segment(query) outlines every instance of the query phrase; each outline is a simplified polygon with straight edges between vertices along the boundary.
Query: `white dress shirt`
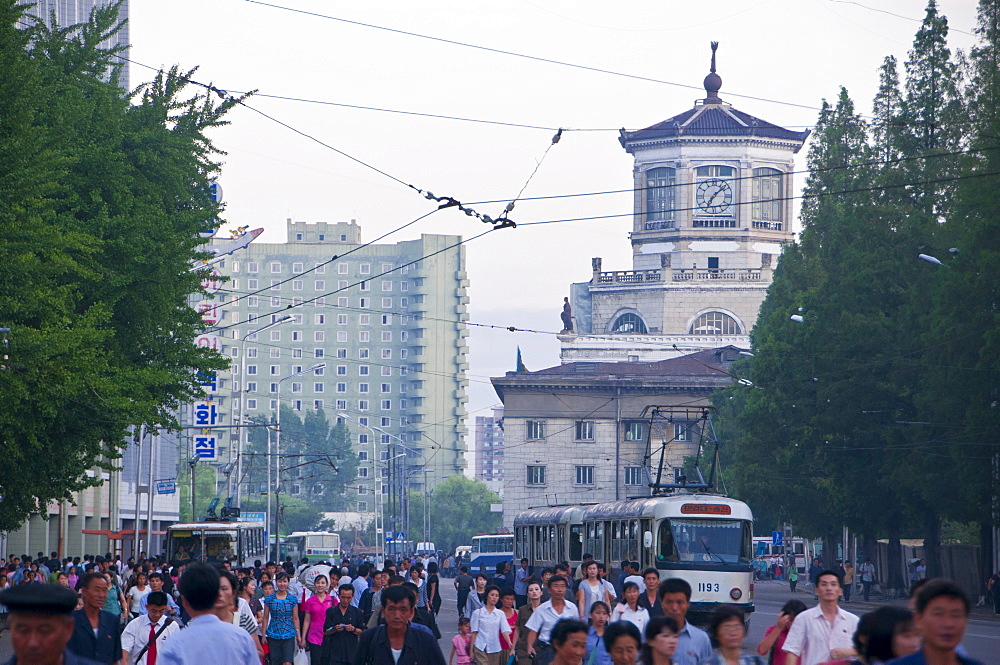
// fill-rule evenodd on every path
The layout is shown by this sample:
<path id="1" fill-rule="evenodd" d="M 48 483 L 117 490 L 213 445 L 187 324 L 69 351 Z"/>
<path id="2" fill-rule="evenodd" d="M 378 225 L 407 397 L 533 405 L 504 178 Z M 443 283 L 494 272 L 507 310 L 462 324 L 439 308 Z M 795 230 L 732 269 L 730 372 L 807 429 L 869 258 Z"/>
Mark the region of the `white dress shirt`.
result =
<path id="1" fill-rule="evenodd" d="M 577 606 L 572 602 L 564 601 L 564 610 L 560 614 L 553 608 L 551 599 L 539 605 L 533 613 L 526 624 L 526 628 L 537 632 L 539 641 L 549 643 L 550 634 L 555 623 L 562 619 L 579 619 Z"/>
<path id="2" fill-rule="evenodd" d="M 148 644 L 150 628 L 154 625 L 157 632 L 162 628 L 168 617 L 164 615 L 154 624 L 149 621 L 148 615 L 141 615 L 128 623 L 121 635 L 121 643 L 123 651 L 129 652 L 128 665 L 146 665 L 148 649 L 137 662 L 134 657 Z M 180 630 L 180 626 L 176 620 L 172 620 L 159 636 L 156 641 L 157 651 L 161 650 L 165 641 Z"/>
<path id="3" fill-rule="evenodd" d="M 509 635 L 512 631 L 502 610 L 495 608 L 490 612 L 485 606 L 473 612 L 471 618 L 471 632 L 476 634 L 475 647 L 488 654 L 501 652 L 502 648 L 499 637 L 501 631 Z"/>
<path id="4" fill-rule="evenodd" d="M 853 649 L 853 637 L 859 620 L 857 616 L 838 608 L 838 612 L 832 626 L 823 614 L 820 605 L 797 614 L 783 646 L 783 650 L 798 656 L 800 665 L 814 665 L 832 659 L 830 652 L 835 649 Z"/>

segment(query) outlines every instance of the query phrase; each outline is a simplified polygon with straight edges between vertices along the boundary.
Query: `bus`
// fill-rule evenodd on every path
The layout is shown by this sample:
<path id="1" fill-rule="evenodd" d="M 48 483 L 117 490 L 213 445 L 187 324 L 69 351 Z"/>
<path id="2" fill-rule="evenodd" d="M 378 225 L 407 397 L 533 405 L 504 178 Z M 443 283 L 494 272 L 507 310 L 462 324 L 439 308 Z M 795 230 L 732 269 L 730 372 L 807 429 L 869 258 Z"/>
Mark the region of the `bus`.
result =
<path id="1" fill-rule="evenodd" d="M 301 532 L 292 532 L 285 537 L 285 554 L 292 557 L 295 562 L 304 557 L 309 558 L 311 563 L 326 560 L 333 562 L 341 555 L 341 540 L 339 534 L 327 532 L 303 531 Z"/>
<path id="2" fill-rule="evenodd" d="M 207 521 L 191 523 L 181 523 L 167 526 L 166 550 L 168 561 L 178 561 L 201 560 L 213 563 L 231 562 L 234 567 L 251 567 L 255 559 L 267 560 L 268 546 L 266 539 L 266 530 L 263 524 L 252 522 Z"/>
<path id="3" fill-rule="evenodd" d="M 690 614 L 693 623 L 703 623 L 718 605 L 724 603 L 736 606 L 748 615 L 754 611 L 752 511 L 743 502 L 716 494 L 680 492 L 664 496 L 631 499 L 587 506 L 581 504 L 582 515 L 573 512 L 570 505 L 559 509 L 565 512 L 554 516 L 557 526 L 562 519 L 569 526 L 578 518 L 583 530 L 583 552 L 593 554 L 596 560 L 607 565 L 610 579 L 616 578 L 622 560 L 638 561 L 642 569 L 655 568 L 662 579 L 679 578 L 686 580 L 692 587 Z M 540 533 L 542 524 L 534 524 L 534 529 L 515 530 L 518 552 L 524 552 L 530 563 L 546 565 L 551 558 L 545 546 L 559 548 L 559 533 L 540 542 L 527 539 Z M 519 514 L 514 525 L 527 526 L 546 518 L 533 510 Z M 566 549 L 555 553 L 568 561 L 570 539 L 565 539 Z"/>
<path id="4" fill-rule="evenodd" d="M 496 565 L 501 562 L 509 562 L 513 560 L 514 546 L 514 534 L 495 534 L 491 535 L 473 536 L 470 565 L 470 574 L 475 574 L 481 572 L 491 575 L 496 571 Z"/>
<path id="5" fill-rule="evenodd" d="M 529 509 L 517 515 L 514 521 L 515 549 L 514 556 L 518 561 L 522 558 L 527 558 L 530 565 L 539 570 L 543 567 L 551 567 L 560 562 L 568 562 L 574 571 L 582 561 L 583 547 L 583 517 L 587 506 L 579 505 L 570 505 Z"/>
<path id="6" fill-rule="evenodd" d="M 794 537 L 790 539 L 790 545 L 773 546 L 771 536 L 765 537 L 753 537 L 753 544 L 754 555 L 756 559 L 769 559 L 774 556 L 782 558 L 782 565 L 787 566 L 791 564 L 789 558 L 794 557 L 794 564 L 799 573 L 805 573 L 811 560 L 822 547 L 821 541 L 808 541 L 800 537 Z"/>

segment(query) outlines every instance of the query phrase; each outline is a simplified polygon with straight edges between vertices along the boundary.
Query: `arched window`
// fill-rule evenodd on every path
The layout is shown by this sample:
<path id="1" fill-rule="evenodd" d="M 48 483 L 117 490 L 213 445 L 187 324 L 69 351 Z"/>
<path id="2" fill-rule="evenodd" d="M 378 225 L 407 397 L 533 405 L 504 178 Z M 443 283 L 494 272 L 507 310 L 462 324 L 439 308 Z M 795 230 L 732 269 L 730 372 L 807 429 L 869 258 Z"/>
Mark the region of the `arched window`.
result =
<path id="1" fill-rule="evenodd" d="M 690 334 L 717 335 L 739 335 L 743 334 L 742 330 L 738 322 L 732 317 L 724 313 L 716 311 L 710 311 L 699 316 L 691 326 Z"/>
<path id="2" fill-rule="evenodd" d="M 647 334 L 647 326 L 639 315 L 634 313 L 629 312 L 621 315 L 614 322 L 611 332 L 616 333 L 630 333 Z"/>
<path id="3" fill-rule="evenodd" d="M 673 224 L 650 224 L 650 222 L 662 222 L 674 220 L 674 212 L 676 197 L 676 182 L 675 169 L 667 167 L 661 167 L 645 171 L 646 203 L 646 230 L 670 227 Z"/>
<path id="4" fill-rule="evenodd" d="M 781 229 L 783 203 L 782 198 L 782 172 L 772 168 L 755 168 L 753 172 L 752 185 L 752 222 L 771 223 L 763 225 L 756 225 L 777 230 Z"/>

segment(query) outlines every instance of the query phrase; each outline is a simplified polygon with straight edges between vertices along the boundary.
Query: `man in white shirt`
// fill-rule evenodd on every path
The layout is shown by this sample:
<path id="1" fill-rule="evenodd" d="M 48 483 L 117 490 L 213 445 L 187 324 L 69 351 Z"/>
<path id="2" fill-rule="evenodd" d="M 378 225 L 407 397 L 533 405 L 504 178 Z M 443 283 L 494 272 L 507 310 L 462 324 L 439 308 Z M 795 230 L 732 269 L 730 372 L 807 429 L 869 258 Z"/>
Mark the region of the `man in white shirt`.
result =
<path id="1" fill-rule="evenodd" d="M 193 663 L 209 663 L 213 665 L 259 665 L 260 660 L 253 642 L 248 632 L 236 625 L 222 622 L 212 611 L 219 594 L 219 575 L 217 570 L 207 563 L 196 562 L 188 565 L 179 582 L 183 605 L 190 618 L 187 627 L 167 641 L 159 652 L 156 665 L 189 665 Z"/>
<path id="2" fill-rule="evenodd" d="M 833 570 L 824 570 L 817 575 L 816 591 L 820 604 L 796 616 L 782 649 L 786 652 L 786 665 L 815 665 L 825 661 L 849 658 L 856 655 L 853 646 L 853 637 L 859 620 L 857 616 L 845 611 L 838 606 L 838 600 L 841 594 L 841 577 Z"/>
<path id="3" fill-rule="evenodd" d="M 529 656 L 535 656 L 535 665 L 548 665 L 554 659 L 554 652 L 549 645 L 551 630 L 560 619 L 578 619 L 578 609 L 576 605 L 564 599 L 568 588 L 568 581 L 564 576 L 555 575 L 548 579 L 547 586 L 550 596 L 550 600 L 543 603 L 533 612 L 526 625 L 528 631 L 527 642 L 527 652 Z"/>
<path id="4" fill-rule="evenodd" d="M 166 616 L 168 597 L 164 591 L 152 592 L 144 597 L 147 613 L 132 620 L 125 628 L 121 637 L 123 659 L 129 665 L 155 665 L 158 653 L 164 642 L 179 630 L 179 624 L 171 618 Z M 155 647 L 149 644 L 151 637 L 155 637 Z"/>

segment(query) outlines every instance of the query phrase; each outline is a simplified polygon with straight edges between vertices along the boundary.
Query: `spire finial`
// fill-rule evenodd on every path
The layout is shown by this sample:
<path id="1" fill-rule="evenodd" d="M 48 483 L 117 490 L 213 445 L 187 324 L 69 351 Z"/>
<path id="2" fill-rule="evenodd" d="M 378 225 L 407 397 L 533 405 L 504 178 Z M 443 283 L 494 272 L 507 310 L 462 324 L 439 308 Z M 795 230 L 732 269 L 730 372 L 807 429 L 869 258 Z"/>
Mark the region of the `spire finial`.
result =
<path id="1" fill-rule="evenodd" d="M 711 63 L 711 72 L 704 80 L 704 86 L 706 90 L 707 96 L 704 101 L 707 104 L 720 104 L 722 101 L 718 94 L 722 84 L 722 79 L 716 72 L 716 53 L 719 42 L 713 40 L 711 43 L 712 56 Z"/>

